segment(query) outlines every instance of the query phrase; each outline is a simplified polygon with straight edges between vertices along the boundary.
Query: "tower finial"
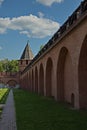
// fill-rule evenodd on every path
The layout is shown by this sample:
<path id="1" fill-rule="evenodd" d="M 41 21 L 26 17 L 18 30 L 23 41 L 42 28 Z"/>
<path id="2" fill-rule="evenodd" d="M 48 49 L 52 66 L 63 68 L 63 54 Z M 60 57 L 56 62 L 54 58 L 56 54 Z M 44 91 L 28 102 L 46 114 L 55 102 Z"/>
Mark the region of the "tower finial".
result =
<path id="1" fill-rule="evenodd" d="M 27 44 L 29 44 L 29 40 L 27 40 Z"/>

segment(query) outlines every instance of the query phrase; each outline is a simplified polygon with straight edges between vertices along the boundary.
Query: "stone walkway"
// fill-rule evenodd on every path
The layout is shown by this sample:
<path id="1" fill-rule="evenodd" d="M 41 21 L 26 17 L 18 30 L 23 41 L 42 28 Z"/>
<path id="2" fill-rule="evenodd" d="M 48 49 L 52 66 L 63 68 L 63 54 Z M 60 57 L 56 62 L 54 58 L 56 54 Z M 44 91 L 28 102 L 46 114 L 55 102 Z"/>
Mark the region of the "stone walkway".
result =
<path id="1" fill-rule="evenodd" d="M 12 90 L 10 90 L 6 103 L 6 105 L 4 107 L 0 121 L 0 130 L 17 130 L 16 123 L 15 111 L 14 104 L 13 94 Z"/>

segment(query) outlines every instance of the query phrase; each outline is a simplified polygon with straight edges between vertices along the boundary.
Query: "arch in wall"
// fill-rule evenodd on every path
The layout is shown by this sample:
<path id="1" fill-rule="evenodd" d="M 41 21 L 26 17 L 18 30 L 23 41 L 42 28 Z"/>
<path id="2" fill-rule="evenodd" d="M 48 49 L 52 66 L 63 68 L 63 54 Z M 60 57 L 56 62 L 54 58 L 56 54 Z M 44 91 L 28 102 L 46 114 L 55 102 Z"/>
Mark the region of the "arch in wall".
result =
<path id="1" fill-rule="evenodd" d="M 27 88 L 29 91 L 29 73 L 27 71 Z"/>
<path id="2" fill-rule="evenodd" d="M 21 76 L 20 81 L 20 86 L 23 87 L 23 76 Z"/>
<path id="3" fill-rule="evenodd" d="M 71 95 L 71 105 L 74 109 L 75 103 L 75 96 L 73 92 Z"/>
<path id="4" fill-rule="evenodd" d="M 17 81 L 13 80 L 10 80 L 6 83 L 11 87 L 15 87 L 17 85 Z"/>
<path id="5" fill-rule="evenodd" d="M 29 89 L 31 92 L 31 72 L 29 70 Z"/>
<path id="6" fill-rule="evenodd" d="M 26 84 L 27 86 L 26 81 L 26 72 L 24 75 L 24 79 L 25 83 L 24 87 L 26 90 Z"/>
<path id="7" fill-rule="evenodd" d="M 28 71 L 26 74 L 26 88 L 28 91 Z"/>
<path id="8" fill-rule="evenodd" d="M 25 78 L 23 74 L 23 88 L 24 90 L 25 82 Z"/>
<path id="9" fill-rule="evenodd" d="M 63 48 L 61 48 L 58 60 L 57 69 L 57 97 L 58 101 L 64 101 L 64 72 L 65 62 L 68 51 L 64 46 Z"/>
<path id="10" fill-rule="evenodd" d="M 30 88 L 29 79 L 29 71 L 28 73 L 27 81 L 28 85 L 28 90 L 30 90 L 30 89 L 29 86 Z"/>
<path id="11" fill-rule="evenodd" d="M 25 77 L 25 73 L 24 75 L 24 90 L 26 88 L 25 85 L 26 87 L 26 83 L 25 80 L 26 82 Z"/>
<path id="12" fill-rule="evenodd" d="M 79 63 L 78 68 L 78 72 L 79 86 L 79 102 L 80 108 L 87 108 L 87 36 L 86 36 L 82 44 L 82 46 L 80 52 Z"/>
<path id="13" fill-rule="evenodd" d="M 42 63 L 40 64 L 39 75 L 39 93 L 42 95 L 44 95 L 44 71 Z"/>
<path id="14" fill-rule="evenodd" d="M 25 90 L 25 75 L 24 73 L 23 80 L 24 78 L 24 83 L 23 87 Z"/>
<path id="15" fill-rule="evenodd" d="M 38 71 L 36 66 L 35 69 L 35 92 L 38 92 Z"/>
<path id="16" fill-rule="evenodd" d="M 51 58 L 48 58 L 46 65 L 46 77 L 45 75 L 46 81 L 45 79 L 46 83 L 46 96 L 51 97 L 52 95 L 52 79 L 53 67 L 53 63 Z"/>
<path id="17" fill-rule="evenodd" d="M 32 84 L 31 88 L 32 86 L 32 91 L 34 91 L 34 77 L 33 68 L 32 70 Z"/>

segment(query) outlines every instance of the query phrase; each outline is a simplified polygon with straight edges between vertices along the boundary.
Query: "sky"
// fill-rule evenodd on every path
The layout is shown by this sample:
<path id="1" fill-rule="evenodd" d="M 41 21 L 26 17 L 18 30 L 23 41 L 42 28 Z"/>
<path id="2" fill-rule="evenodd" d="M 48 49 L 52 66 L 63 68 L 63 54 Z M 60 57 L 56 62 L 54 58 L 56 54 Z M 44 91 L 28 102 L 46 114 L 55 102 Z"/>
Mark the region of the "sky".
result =
<path id="1" fill-rule="evenodd" d="M 15 59 L 20 59 L 20 58 L 25 47 L 27 43 L 28 40 L 29 42 L 29 44 L 35 56 L 37 54 L 40 49 L 40 46 L 46 44 L 53 35 L 59 28 L 68 18 L 79 5 L 80 4 L 82 0 L 0 0 L 0 60 L 9 58 L 8 59 L 10 60 Z"/>

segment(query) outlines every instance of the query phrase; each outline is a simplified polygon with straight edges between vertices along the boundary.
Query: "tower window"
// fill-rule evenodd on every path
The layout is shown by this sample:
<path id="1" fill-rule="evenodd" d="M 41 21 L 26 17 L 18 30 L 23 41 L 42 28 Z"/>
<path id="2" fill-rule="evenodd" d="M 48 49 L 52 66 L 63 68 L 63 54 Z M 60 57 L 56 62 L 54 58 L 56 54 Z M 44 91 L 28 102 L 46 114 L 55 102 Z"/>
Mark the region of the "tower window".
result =
<path id="1" fill-rule="evenodd" d="M 21 63 L 22 66 L 22 59 L 20 63 Z"/>
<path id="2" fill-rule="evenodd" d="M 28 64 L 28 60 L 26 60 L 26 64 Z"/>

